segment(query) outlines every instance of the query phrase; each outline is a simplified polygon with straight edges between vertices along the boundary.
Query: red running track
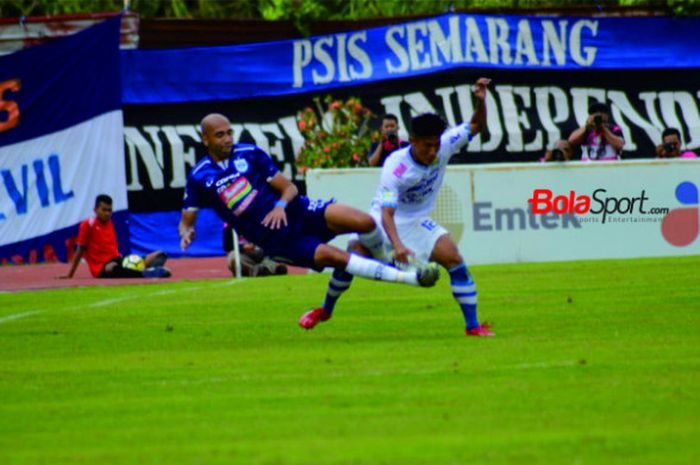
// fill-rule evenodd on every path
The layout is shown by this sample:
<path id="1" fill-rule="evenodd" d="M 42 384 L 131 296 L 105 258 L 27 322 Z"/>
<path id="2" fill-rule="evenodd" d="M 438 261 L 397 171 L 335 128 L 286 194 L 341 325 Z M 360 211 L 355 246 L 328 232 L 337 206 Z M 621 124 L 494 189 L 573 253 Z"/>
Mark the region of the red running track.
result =
<path id="1" fill-rule="evenodd" d="M 168 260 L 166 265 L 172 272 L 172 277 L 163 279 L 145 278 L 117 279 L 98 279 L 91 277 L 86 263 L 81 263 L 72 279 L 58 279 L 68 273 L 69 263 L 56 263 L 25 265 L 14 265 L 0 266 L 0 291 L 16 291 L 90 286 L 122 285 L 127 284 L 169 282 L 185 280 L 220 279 L 233 277 L 226 266 L 226 256 L 207 258 L 185 258 Z M 303 274 L 307 272 L 306 268 L 289 267 L 289 274 Z"/>

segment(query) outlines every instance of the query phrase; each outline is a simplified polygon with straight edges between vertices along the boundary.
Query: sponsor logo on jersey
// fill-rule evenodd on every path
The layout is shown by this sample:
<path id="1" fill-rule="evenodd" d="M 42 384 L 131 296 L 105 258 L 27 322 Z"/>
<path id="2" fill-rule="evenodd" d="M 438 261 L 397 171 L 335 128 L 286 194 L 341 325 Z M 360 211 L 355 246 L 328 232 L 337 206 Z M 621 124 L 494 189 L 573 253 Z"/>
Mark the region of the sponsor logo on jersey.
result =
<path id="1" fill-rule="evenodd" d="M 397 177 L 401 177 L 406 171 L 407 170 L 407 166 L 403 163 L 400 163 L 398 167 L 393 171 L 393 175 Z"/>

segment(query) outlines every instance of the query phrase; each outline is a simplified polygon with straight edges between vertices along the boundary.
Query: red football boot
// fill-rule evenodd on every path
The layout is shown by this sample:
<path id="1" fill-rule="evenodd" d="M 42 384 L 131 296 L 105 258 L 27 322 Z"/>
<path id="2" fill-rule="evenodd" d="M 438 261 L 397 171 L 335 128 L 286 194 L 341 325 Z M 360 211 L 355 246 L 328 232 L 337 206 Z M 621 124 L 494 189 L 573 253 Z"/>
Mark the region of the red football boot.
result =
<path id="1" fill-rule="evenodd" d="M 484 322 L 479 326 L 472 329 L 466 329 L 465 332 L 466 336 L 473 336 L 488 337 L 495 336 L 494 332 L 490 331 L 490 323 Z"/>
<path id="2" fill-rule="evenodd" d="M 307 330 L 312 329 L 319 323 L 329 320 L 331 318 L 332 314 L 326 312 L 323 307 L 319 307 L 308 312 L 303 315 L 302 316 L 299 321 L 299 326 Z"/>

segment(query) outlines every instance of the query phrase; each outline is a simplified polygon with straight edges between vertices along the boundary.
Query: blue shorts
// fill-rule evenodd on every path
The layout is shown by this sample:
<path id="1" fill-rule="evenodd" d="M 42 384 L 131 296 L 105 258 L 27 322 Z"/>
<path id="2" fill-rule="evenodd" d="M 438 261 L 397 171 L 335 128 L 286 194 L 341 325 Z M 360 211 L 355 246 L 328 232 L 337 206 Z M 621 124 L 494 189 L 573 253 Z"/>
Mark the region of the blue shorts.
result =
<path id="1" fill-rule="evenodd" d="M 335 202 L 334 198 L 328 201 L 318 200 L 311 200 L 304 196 L 298 196 L 287 208 L 288 227 L 280 230 L 280 234 L 273 234 L 261 245 L 267 255 L 278 261 L 286 262 L 295 265 L 320 270 L 324 267 L 318 267 L 314 261 L 315 252 L 318 246 L 328 242 L 337 235 L 328 228 L 325 218 L 325 212 L 328 205 Z"/>

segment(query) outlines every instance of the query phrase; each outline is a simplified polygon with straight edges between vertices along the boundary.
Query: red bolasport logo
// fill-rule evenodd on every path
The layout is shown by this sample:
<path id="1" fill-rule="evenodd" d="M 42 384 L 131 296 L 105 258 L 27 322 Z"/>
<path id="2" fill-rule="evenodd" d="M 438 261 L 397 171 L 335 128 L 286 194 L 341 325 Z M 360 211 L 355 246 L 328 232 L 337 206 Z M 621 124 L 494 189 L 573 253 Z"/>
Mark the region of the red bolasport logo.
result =
<path id="1" fill-rule="evenodd" d="M 630 197 L 622 196 L 606 196 L 607 190 L 599 187 L 590 195 L 579 195 L 574 191 L 569 191 L 568 195 L 556 195 L 549 189 L 534 189 L 531 199 L 527 199 L 533 214 L 546 214 L 552 212 L 557 214 L 582 215 L 587 214 L 602 215 L 601 223 L 605 223 L 610 215 L 626 215 L 630 214 L 649 215 L 660 215 L 669 213 L 669 208 L 646 208 L 645 202 L 649 200 L 644 189 L 639 196 Z"/>

